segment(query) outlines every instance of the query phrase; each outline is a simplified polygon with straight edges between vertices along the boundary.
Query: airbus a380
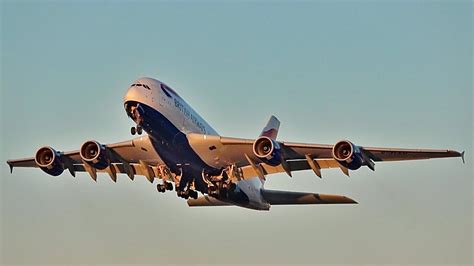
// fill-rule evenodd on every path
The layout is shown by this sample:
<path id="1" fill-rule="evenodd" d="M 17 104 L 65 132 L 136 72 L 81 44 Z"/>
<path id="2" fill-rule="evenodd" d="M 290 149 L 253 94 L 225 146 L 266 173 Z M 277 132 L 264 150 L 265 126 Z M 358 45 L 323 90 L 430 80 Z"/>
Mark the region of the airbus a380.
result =
<path id="1" fill-rule="evenodd" d="M 449 150 L 381 148 L 359 146 L 347 140 L 342 140 L 333 145 L 286 142 L 277 140 L 280 123 L 276 117 L 271 117 L 259 136 L 255 139 L 234 138 L 221 136 L 172 89 L 164 83 L 152 78 L 140 78 L 128 88 L 124 97 L 124 107 L 127 114 L 136 124 L 131 130 L 131 135 L 147 133 L 134 139 L 112 144 L 103 144 L 93 140 L 85 141 L 79 150 L 63 152 L 47 146 L 38 149 L 34 157 L 7 161 L 11 171 L 16 167 L 36 167 L 53 176 L 57 176 L 68 170 L 73 177 L 78 172 L 86 172 L 96 181 L 98 172 L 106 172 L 115 183 L 118 173 L 125 173 L 132 181 L 136 175 L 145 176 L 152 184 L 155 179 L 162 179 L 156 188 L 160 192 L 175 190 L 178 196 L 187 200 L 188 206 L 216 206 L 233 205 L 258 210 L 269 210 L 271 205 L 316 204 L 354 204 L 358 202 L 344 196 L 312 193 L 268 190 L 263 187 L 267 176 L 276 173 L 285 173 L 291 176 L 293 171 L 312 170 L 318 177 L 322 176 L 321 169 L 338 168 L 349 177 L 349 170 L 356 170 L 365 166 L 375 171 L 375 162 L 412 160 L 451 157 L 462 157 L 464 162 L 464 153 Z"/>

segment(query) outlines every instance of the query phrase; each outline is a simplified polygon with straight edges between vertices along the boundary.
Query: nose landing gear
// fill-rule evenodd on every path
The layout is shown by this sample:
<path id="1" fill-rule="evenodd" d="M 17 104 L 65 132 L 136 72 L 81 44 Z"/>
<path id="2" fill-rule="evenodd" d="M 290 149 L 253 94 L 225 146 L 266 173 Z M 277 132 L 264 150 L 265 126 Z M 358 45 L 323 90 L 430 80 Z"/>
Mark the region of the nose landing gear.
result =
<path id="1" fill-rule="evenodd" d="M 131 127 L 131 133 L 132 135 L 139 134 L 137 135 L 142 135 L 143 131 L 142 127 L 138 125 L 135 127 Z"/>

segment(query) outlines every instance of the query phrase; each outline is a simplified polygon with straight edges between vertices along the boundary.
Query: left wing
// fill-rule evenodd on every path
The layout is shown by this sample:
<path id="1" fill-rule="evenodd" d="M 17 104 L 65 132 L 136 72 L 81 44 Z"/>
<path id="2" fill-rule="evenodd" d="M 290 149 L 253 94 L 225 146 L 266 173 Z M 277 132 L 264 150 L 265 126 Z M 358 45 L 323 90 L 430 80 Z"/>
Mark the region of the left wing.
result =
<path id="1" fill-rule="evenodd" d="M 240 169 L 240 174 L 242 178 L 246 178 L 284 172 L 290 173 L 294 171 L 307 170 L 311 169 L 321 178 L 321 169 L 332 168 L 340 168 L 347 176 L 351 166 L 335 158 L 333 154 L 333 149 L 340 143 L 347 145 L 353 145 L 352 150 L 361 156 L 362 164 L 374 170 L 374 162 L 389 161 L 394 161 L 415 160 L 437 158 L 462 157 L 464 161 L 464 153 L 450 150 L 418 149 L 385 148 L 367 147 L 357 146 L 348 141 L 343 141 L 339 142 L 334 145 L 285 142 L 278 142 L 281 148 L 282 160 L 285 162 L 276 166 L 272 166 L 262 162 L 253 152 L 254 139 L 244 139 L 196 134 L 188 134 L 188 139 L 192 147 L 201 157 L 205 161 L 210 165 L 224 168 L 230 165 Z"/>
<path id="2" fill-rule="evenodd" d="M 159 166 L 164 164 L 154 150 L 148 136 L 145 136 L 127 141 L 105 145 L 100 144 L 95 141 L 88 141 L 93 145 L 98 144 L 103 150 L 104 157 L 99 156 L 95 163 L 100 164 L 101 157 L 105 164 L 100 167 L 95 167 L 91 166 L 94 162 L 88 163 L 84 161 L 80 154 L 80 150 L 71 151 L 65 152 L 57 151 L 49 147 L 44 147 L 39 150 L 43 149 L 47 152 L 53 152 L 52 161 L 57 159 L 57 163 L 62 165 L 57 169 L 67 169 L 74 177 L 76 172 L 88 172 L 92 179 L 96 181 L 97 177 L 97 172 L 107 172 L 115 183 L 117 179 L 117 173 L 126 173 L 132 181 L 135 175 L 145 176 L 151 183 L 155 177 L 164 178 L 170 178 L 171 173 L 167 173 Z M 45 171 L 52 171 L 54 176 L 54 162 L 50 163 L 52 167 L 39 167 L 34 156 L 29 158 L 11 160 L 7 161 L 11 171 L 16 167 L 32 167 L 41 168 Z"/>

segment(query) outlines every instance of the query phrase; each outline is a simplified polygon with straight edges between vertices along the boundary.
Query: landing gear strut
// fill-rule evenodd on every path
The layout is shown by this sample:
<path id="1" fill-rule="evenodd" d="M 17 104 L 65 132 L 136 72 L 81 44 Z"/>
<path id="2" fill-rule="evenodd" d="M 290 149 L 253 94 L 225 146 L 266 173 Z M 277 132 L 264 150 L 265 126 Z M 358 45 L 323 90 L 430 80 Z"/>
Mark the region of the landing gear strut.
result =
<path id="1" fill-rule="evenodd" d="M 189 190 L 189 196 L 194 199 L 197 199 L 198 197 L 198 192 L 194 190 Z"/>
<path id="2" fill-rule="evenodd" d="M 216 184 L 211 184 L 213 185 L 208 186 L 208 195 L 219 199 L 219 198 L 223 198 L 224 199 L 228 197 L 229 193 L 232 193 L 236 188 L 236 184 L 231 182 L 216 182 Z"/>

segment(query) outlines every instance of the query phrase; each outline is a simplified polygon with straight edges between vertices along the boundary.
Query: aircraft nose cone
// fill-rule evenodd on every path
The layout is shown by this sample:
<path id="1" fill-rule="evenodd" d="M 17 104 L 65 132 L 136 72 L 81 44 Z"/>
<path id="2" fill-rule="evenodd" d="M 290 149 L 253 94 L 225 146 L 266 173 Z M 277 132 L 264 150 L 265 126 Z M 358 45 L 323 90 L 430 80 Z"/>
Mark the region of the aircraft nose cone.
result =
<path id="1" fill-rule="evenodd" d="M 123 102 L 126 103 L 131 101 L 136 102 L 145 102 L 147 97 L 147 91 L 140 87 L 136 86 L 133 86 L 129 88 L 128 89 L 123 97 Z"/>
<path id="2" fill-rule="evenodd" d="M 124 96 L 124 103 L 125 103 L 129 101 L 136 101 L 138 96 L 139 96 L 139 93 L 136 87 L 130 87 L 126 92 Z"/>

